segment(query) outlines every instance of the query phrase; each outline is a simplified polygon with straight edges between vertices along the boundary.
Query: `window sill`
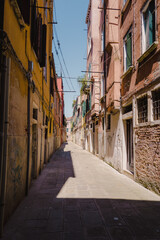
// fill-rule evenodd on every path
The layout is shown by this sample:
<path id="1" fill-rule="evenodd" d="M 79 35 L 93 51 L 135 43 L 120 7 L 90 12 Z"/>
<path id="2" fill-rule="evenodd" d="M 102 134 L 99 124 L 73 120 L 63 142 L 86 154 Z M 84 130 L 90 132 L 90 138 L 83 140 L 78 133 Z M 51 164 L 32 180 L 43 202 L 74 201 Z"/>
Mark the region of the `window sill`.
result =
<path id="1" fill-rule="evenodd" d="M 151 52 L 157 48 L 158 44 L 158 42 L 154 42 L 141 56 L 137 61 L 139 63 L 141 63 Z"/>
<path id="2" fill-rule="evenodd" d="M 11 6 L 12 6 L 16 16 L 19 24 L 22 29 L 25 27 L 25 22 L 24 21 L 20 10 L 16 0 L 10 0 Z"/>
<path id="3" fill-rule="evenodd" d="M 142 127 L 153 126 L 160 125 L 160 120 L 156 120 L 152 121 L 149 121 L 144 123 L 140 123 L 136 124 L 135 128 Z"/>
<path id="4" fill-rule="evenodd" d="M 132 71 L 134 68 L 134 66 L 130 66 L 126 72 L 121 76 L 121 79 L 124 79 L 131 71 L 132 73 Z"/>
<path id="5" fill-rule="evenodd" d="M 130 0 L 127 0 L 122 9 L 121 14 L 123 15 L 127 8 L 130 2 Z"/>

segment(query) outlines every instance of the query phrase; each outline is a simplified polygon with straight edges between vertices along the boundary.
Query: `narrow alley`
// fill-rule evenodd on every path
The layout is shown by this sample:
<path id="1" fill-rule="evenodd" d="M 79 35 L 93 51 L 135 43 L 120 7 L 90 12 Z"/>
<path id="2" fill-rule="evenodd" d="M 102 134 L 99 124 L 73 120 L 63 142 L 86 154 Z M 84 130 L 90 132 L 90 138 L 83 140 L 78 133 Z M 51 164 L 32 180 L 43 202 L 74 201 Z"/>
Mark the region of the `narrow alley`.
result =
<path id="1" fill-rule="evenodd" d="M 40 176 L 33 183 L 28 195 L 21 203 L 4 228 L 4 232 L 2 240 L 53 240 L 111 240 L 115 239 L 129 240 L 136 239 L 141 240 L 145 239 L 150 240 L 156 240 L 160 239 L 160 197 L 146 189 L 132 180 L 119 173 L 101 160 L 81 148 L 73 143 L 69 142 L 62 145 L 60 149 L 54 153 L 50 161 L 45 167 Z"/>

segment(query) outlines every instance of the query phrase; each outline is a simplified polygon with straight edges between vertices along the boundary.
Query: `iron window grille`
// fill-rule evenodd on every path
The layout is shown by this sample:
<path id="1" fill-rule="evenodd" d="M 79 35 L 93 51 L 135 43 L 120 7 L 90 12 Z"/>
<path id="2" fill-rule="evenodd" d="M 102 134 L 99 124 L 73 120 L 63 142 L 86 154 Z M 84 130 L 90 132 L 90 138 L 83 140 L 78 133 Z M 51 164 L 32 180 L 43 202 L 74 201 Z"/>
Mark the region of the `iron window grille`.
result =
<path id="1" fill-rule="evenodd" d="M 148 121 L 148 106 L 147 95 L 137 100 L 138 114 L 138 123 L 144 123 Z"/>
<path id="2" fill-rule="evenodd" d="M 160 87 L 159 89 L 152 92 L 152 96 L 153 110 L 153 119 L 156 120 L 160 120 Z"/>

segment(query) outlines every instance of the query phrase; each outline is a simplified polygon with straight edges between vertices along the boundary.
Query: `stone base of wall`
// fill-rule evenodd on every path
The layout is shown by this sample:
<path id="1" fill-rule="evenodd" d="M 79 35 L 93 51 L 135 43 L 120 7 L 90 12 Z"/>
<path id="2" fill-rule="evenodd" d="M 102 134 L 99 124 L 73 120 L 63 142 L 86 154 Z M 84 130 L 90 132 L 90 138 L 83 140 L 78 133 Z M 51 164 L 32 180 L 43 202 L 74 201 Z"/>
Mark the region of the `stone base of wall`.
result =
<path id="1" fill-rule="evenodd" d="M 135 147 L 135 151 L 136 171 L 136 175 L 135 177 L 136 181 L 140 183 L 145 187 L 159 194 L 160 194 L 160 125 L 155 125 L 157 126 L 148 126 L 139 128 L 135 131 L 137 138 L 137 143 Z"/>

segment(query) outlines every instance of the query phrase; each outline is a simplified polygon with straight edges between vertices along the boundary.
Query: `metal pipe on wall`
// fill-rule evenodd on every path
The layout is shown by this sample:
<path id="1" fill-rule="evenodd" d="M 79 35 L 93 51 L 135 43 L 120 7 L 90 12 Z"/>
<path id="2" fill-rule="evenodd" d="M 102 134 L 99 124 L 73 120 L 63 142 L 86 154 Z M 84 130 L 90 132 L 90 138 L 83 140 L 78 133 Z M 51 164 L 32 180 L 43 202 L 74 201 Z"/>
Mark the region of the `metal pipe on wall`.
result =
<path id="1" fill-rule="evenodd" d="M 0 236 L 2 236 L 3 230 L 4 220 L 5 202 L 6 189 L 7 175 L 7 164 L 8 146 L 8 118 L 9 100 L 9 95 L 10 77 L 10 59 L 5 57 L 4 58 L 4 71 L 2 75 L 2 77 L 4 81 L 4 102 L 3 107 L 4 112 L 3 125 L 3 130 L 2 134 L 3 142 L 2 148 L 3 146 L 1 157 L 1 179 L 0 198 Z"/>
<path id="2" fill-rule="evenodd" d="M 26 195 L 28 195 L 29 189 L 29 176 L 30 160 L 30 134 L 31 136 L 30 131 L 30 99 L 31 83 L 31 79 L 30 79 L 31 77 L 29 72 L 28 79 L 28 90 L 27 105 L 27 132 L 28 136 L 27 149 L 27 170 L 26 185 Z"/>
<path id="3" fill-rule="evenodd" d="M 105 91 L 105 103 L 104 118 L 104 158 L 105 160 L 106 148 L 106 90 L 107 86 L 106 71 L 106 48 L 105 50 L 106 44 L 106 1 L 104 0 L 104 36 L 103 41 L 104 57 L 103 69 L 104 71 L 104 81 L 105 85 L 104 83 L 105 87 L 104 85 Z"/>

